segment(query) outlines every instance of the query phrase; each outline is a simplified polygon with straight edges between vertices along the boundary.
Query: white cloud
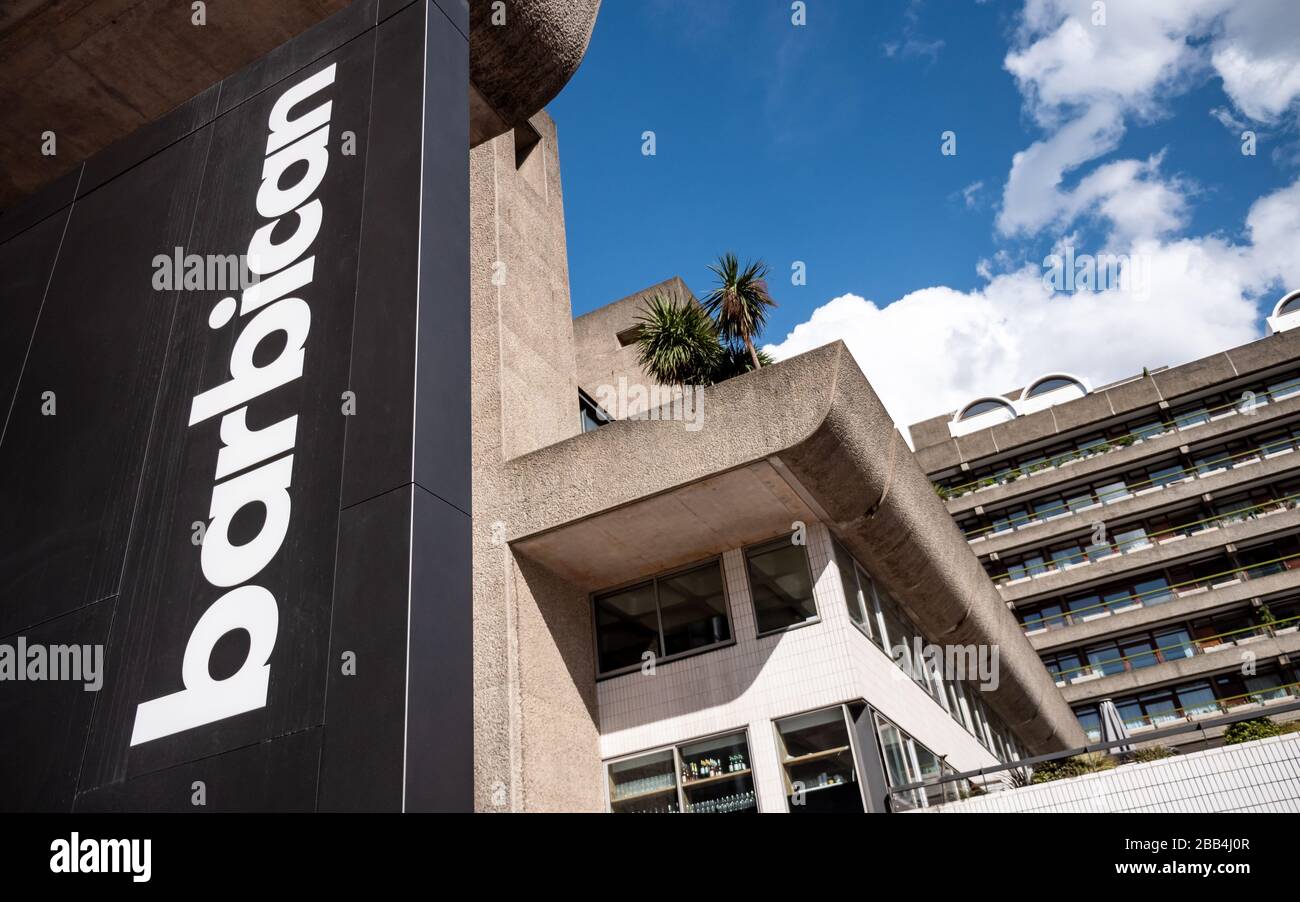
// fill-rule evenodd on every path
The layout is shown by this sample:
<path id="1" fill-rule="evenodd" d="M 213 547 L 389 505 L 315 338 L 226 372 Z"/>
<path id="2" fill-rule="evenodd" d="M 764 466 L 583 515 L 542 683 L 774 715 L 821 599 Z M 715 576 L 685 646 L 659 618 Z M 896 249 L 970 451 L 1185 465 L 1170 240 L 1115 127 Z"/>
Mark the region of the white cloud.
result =
<path id="1" fill-rule="evenodd" d="M 1246 221 L 1247 242 L 1236 244 L 1214 236 L 1169 240 L 1145 236 L 1125 248 L 1143 267 L 1149 290 L 1065 294 L 1049 290 L 1041 266 L 1029 265 L 995 276 L 980 290 L 965 293 L 943 286 L 915 291 L 883 307 L 854 294 L 840 296 L 819 308 L 782 341 L 765 349 L 780 360 L 838 339 L 843 339 L 899 426 L 955 410 L 973 397 L 1011 390 L 1046 372 L 1065 371 L 1090 378 L 1097 385 L 1140 372 L 1143 366 L 1174 365 L 1258 338 L 1256 298 L 1281 279 L 1300 285 L 1300 261 L 1293 252 L 1300 244 L 1300 180 L 1254 204 Z"/>
<path id="2" fill-rule="evenodd" d="M 843 338 L 900 426 L 956 409 L 973 397 L 1012 389 L 1045 372 L 1067 370 L 1102 384 L 1155 366 L 1179 363 L 1258 338 L 1258 299 L 1279 286 L 1300 287 L 1300 180 L 1257 201 L 1249 212 L 1240 243 L 1215 235 L 1182 237 L 1196 185 L 1162 171 L 1163 155 L 1095 163 L 1118 148 L 1130 123 L 1161 118 L 1172 96 L 1217 74 L 1233 107 L 1210 112 L 1231 128 L 1247 119 L 1272 123 L 1300 105 L 1300 3 L 1295 0 L 1148 0 L 1106 3 L 1106 24 L 1093 24 L 1093 0 L 1026 0 L 1015 44 L 1004 62 L 1020 89 L 1029 115 L 1044 131 L 1043 137 L 1013 157 L 997 219 L 999 234 L 1072 245 L 1077 223 L 1092 220 L 1102 223 L 1106 246 L 1089 251 L 1133 254 L 1144 269 L 1146 292 L 1054 293 L 1044 282 L 1039 261 L 1014 261 L 1004 248 L 976 265 L 985 287 L 967 293 L 939 286 L 912 292 L 882 307 L 853 293 L 832 299 L 768 351 L 779 359 Z"/>
<path id="3" fill-rule="evenodd" d="M 961 189 L 960 194 L 967 209 L 973 209 L 978 205 L 980 193 L 984 187 L 984 182 L 981 180 L 972 183 Z"/>
<path id="4" fill-rule="evenodd" d="M 1294 110 L 1300 97 L 1300 4 L 1293 0 L 1252 0 L 1232 6 L 1223 17 L 1222 30 L 1214 41 L 1211 59 L 1214 67 L 1223 80 L 1225 91 L 1242 113 L 1257 121 L 1272 122 L 1290 110 Z"/>

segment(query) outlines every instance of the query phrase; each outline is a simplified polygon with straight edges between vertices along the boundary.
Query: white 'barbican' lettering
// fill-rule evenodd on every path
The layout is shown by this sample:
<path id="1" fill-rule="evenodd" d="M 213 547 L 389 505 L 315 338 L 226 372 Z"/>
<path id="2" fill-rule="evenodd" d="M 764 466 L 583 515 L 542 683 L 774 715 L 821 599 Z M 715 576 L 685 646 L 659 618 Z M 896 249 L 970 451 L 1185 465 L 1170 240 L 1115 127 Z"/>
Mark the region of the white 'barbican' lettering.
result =
<path id="1" fill-rule="evenodd" d="M 320 230 L 323 214 L 322 201 L 314 196 L 327 170 L 331 100 L 290 119 L 293 108 L 334 83 L 334 64 L 286 90 L 272 107 L 261 182 L 256 201 L 258 215 L 269 221 L 253 234 L 247 252 L 250 268 L 263 278 L 240 293 L 239 315 L 250 318 L 234 343 L 229 362 L 230 380 L 194 396 L 189 418 L 191 427 L 221 415 L 219 449 L 206 533 L 200 552 L 201 572 L 209 585 L 225 591 L 201 616 L 188 638 L 182 662 L 182 691 L 138 704 L 130 745 L 135 746 L 264 707 L 268 698 L 271 656 L 278 632 L 279 608 L 273 592 L 251 582 L 279 553 L 290 525 L 292 465 L 298 416 L 255 431 L 247 427 L 249 402 L 302 376 L 312 308 L 297 294 L 312 283 L 315 256 L 306 256 Z M 251 637 L 247 655 L 238 672 L 222 680 L 211 679 L 208 660 L 216 644 L 226 633 L 243 629 Z M 256 503 L 266 511 L 257 536 L 241 545 L 231 542 L 229 527 L 239 511 Z M 286 340 L 276 359 L 258 367 L 253 354 L 264 337 L 282 331 Z M 225 298 L 214 308 L 208 322 L 213 329 L 224 327 L 235 316 L 234 298 Z M 301 176 L 285 187 L 281 180 L 296 164 L 306 164 Z M 271 238 L 281 222 L 293 230 L 277 244 Z"/>

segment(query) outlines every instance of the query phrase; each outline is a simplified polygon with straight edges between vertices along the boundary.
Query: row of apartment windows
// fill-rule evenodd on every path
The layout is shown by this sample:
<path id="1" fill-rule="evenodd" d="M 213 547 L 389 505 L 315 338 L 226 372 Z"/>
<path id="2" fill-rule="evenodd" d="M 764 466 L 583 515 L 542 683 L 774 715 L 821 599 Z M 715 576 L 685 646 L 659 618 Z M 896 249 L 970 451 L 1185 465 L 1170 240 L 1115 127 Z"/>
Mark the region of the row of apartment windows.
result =
<path id="1" fill-rule="evenodd" d="M 1148 607 L 1166 602 L 1175 597 L 1175 591 L 1186 592 L 1241 579 L 1256 579 L 1286 570 L 1300 568 L 1300 540 L 1291 535 L 1240 550 L 1233 557 L 1223 553 L 1201 561 L 1160 568 L 1129 576 L 1086 591 L 1034 602 L 1017 608 L 1017 614 L 1027 632 L 1057 628 L 1141 607 Z"/>
<path id="2" fill-rule="evenodd" d="M 1270 665 L 1259 669 L 1255 675 L 1245 675 L 1234 671 L 1172 687 L 1165 687 L 1113 700 L 1122 720 L 1130 732 L 1170 726 L 1185 720 L 1231 712 L 1240 706 L 1293 698 L 1297 693 L 1296 674 L 1289 669 Z M 1101 734 L 1099 704 L 1076 706 L 1075 713 L 1089 741 L 1099 741 Z"/>
<path id="3" fill-rule="evenodd" d="M 851 621 L 866 637 L 887 654 L 959 724 L 1004 763 L 1020 756 L 1012 734 L 998 716 L 986 707 L 971 684 L 951 675 L 947 677 L 923 660 L 917 660 L 913 652 L 918 644 L 922 648 L 932 644 L 889 594 L 838 542 L 833 542 L 834 555 Z"/>
<path id="4" fill-rule="evenodd" d="M 1152 541 L 1163 541 L 1264 516 L 1300 506 L 1300 481 L 1293 480 L 1271 486 L 1263 486 L 1214 499 L 1211 503 L 1196 502 L 1121 524 L 1101 534 L 1093 533 L 1103 541 L 1091 542 L 1092 536 L 1064 540 L 1048 547 L 983 561 L 986 572 L 996 581 L 1012 581 L 1062 569 L 1109 556 L 1152 547 Z"/>
<path id="5" fill-rule="evenodd" d="M 1230 415 L 1234 412 L 1249 412 L 1269 403 L 1276 403 L 1300 394 L 1300 370 L 1231 392 L 1222 392 L 1176 408 L 1165 414 L 1134 417 L 1103 429 L 1052 445 L 1031 453 L 955 474 L 936 481 L 936 485 L 949 492 L 972 488 L 985 480 L 1002 481 L 1014 473 L 1028 473 L 1044 467 L 1054 467 L 1116 442 L 1126 443 L 1148 439 L 1176 429 L 1185 429 L 1209 422 L 1221 415 Z"/>
<path id="6" fill-rule="evenodd" d="M 791 813 L 861 813 L 868 807 L 858 763 L 862 755 L 877 754 L 891 788 L 956 773 L 939 756 L 861 701 L 855 702 L 773 720 L 771 726 L 781 771 L 786 810 Z M 752 814 L 760 811 L 749 729 L 740 729 L 608 762 L 606 766 L 609 810 L 616 813 Z M 924 807 L 958 799 L 957 783 L 948 783 L 929 789 L 893 793 L 892 804 L 896 809 Z M 852 727 L 870 716 L 877 747 L 860 750 L 854 737 L 863 735 Z"/>
<path id="7" fill-rule="evenodd" d="M 1177 456 L 1169 456 L 1120 473 L 1112 473 L 1066 490 L 1054 491 L 992 511 L 964 516 L 956 521 L 968 539 L 992 535 L 1121 500 L 1148 489 L 1159 488 L 1254 461 L 1264 455 L 1274 455 L 1300 447 L 1300 425 L 1265 430 L 1248 437 L 1224 442 L 1194 453 L 1191 465 L 1184 465 Z"/>
<path id="8" fill-rule="evenodd" d="M 733 636 L 720 557 L 594 596 L 598 667 L 602 677 L 635 670 L 651 658 L 661 662 L 733 643 Z M 805 548 L 787 536 L 744 550 L 758 635 L 762 636 L 817 619 L 811 572 Z"/>
<path id="9" fill-rule="evenodd" d="M 1144 668 L 1230 647 L 1234 643 L 1268 635 L 1272 631 L 1290 633 L 1300 629 L 1300 599 L 1292 598 L 1267 605 L 1269 617 L 1246 608 L 1182 622 L 1078 648 L 1062 650 L 1043 656 L 1044 664 L 1058 683 L 1075 683 Z"/>

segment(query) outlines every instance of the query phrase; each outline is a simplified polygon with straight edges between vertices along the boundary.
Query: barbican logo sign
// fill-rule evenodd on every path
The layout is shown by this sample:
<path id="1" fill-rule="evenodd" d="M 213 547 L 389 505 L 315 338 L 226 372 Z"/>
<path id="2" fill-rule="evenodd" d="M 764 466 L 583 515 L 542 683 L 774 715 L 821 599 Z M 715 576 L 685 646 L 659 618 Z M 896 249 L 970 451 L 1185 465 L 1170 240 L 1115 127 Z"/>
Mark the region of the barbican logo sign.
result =
<path id="1" fill-rule="evenodd" d="M 220 416 L 220 441 L 206 528 L 199 552 L 203 579 L 222 594 L 202 615 L 189 635 L 182 660 L 182 691 L 142 702 L 137 706 L 130 744 L 136 746 L 265 707 L 270 685 L 270 660 L 280 626 L 277 597 L 256 579 L 281 551 L 293 514 L 290 492 L 299 417 L 294 415 L 261 429 L 249 429 L 247 418 L 250 402 L 302 377 L 312 317 L 310 302 L 315 260 L 310 252 L 325 218 L 318 192 L 329 164 L 329 136 L 332 102 L 323 96 L 335 82 L 335 64 L 285 90 L 270 110 L 266 151 L 256 203 L 257 215 L 267 222 L 253 233 L 246 252 L 251 270 L 261 278 L 238 296 L 223 297 L 209 314 L 208 326 L 217 331 L 239 316 L 244 322 L 229 357 L 229 380 L 193 397 L 189 418 L 190 428 Z M 225 679 L 213 680 L 208 667 L 212 651 L 224 634 L 244 629 L 250 638 L 247 656 L 237 672 Z M 230 537 L 232 520 L 251 505 L 264 509 L 261 527 L 250 541 L 235 545 Z M 283 346 L 274 360 L 258 366 L 253 357 L 260 343 L 277 332 L 285 335 Z M 272 241 L 280 223 L 293 229 L 283 241 Z M 300 105 L 310 108 L 291 119 L 289 114 Z"/>

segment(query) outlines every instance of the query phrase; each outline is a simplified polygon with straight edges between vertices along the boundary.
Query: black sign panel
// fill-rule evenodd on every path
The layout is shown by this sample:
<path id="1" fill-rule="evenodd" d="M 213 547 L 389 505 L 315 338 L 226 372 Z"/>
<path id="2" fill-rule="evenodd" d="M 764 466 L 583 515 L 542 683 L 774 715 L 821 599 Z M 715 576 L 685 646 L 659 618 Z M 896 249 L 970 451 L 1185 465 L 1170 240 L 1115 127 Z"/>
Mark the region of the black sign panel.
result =
<path id="1" fill-rule="evenodd" d="M 3 340 L 6 401 L 13 400 L 0 449 L 0 654 L 21 640 L 103 645 L 102 688 L 69 683 L 27 684 L 0 678 L 0 716 L 7 726 L 0 765 L 0 808 L 219 810 L 407 807 L 409 785 L 422 788 L 417 807 L 466 808 L 472 775 L 469 670 L 467 41 L 436 4 L 360 2 L 208 92 L 138 139 L 86 163 L 76 201 L 0 245 L 5 297 L 24 336 Z M 415 689 L 432 679 L 451 689 L 452 701 L 408 716 L 410 628 L 439 619 L 437 666 L 416 669 Z M 416 484 L 415 425 L 433 418 L 457 439 L 437 460 L 455 496 L 445 500 Z M 421 391 L 415 361 L 438 351 L 459 368 L 442 379 L 437 396 Z M 454 552 L 412 574 L 413 528 Z M 411 757 L 405 743 L 412 721 L 420 736 L 446 734 L 445 751 Z M 433 178 L 437 195 L 463 203 L 422 211 Z M 416 329 L 422 309 L 447 323 L 447 329 Z M 409 251 L 395 259 L 390 234 L 410 234 Z M 57 723 L 37 729 L 41 709 L 57 711 Z M 424 264 L 443 275 L 436 286 L 419 277 Z M 374 488 L 366 497 L 347 497 L 346 484 Z M 243 265 L 256 281 L 228 281 Z M 405 455 L 404 473 L 387 465 Z"/>

